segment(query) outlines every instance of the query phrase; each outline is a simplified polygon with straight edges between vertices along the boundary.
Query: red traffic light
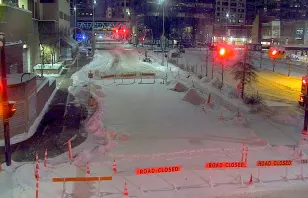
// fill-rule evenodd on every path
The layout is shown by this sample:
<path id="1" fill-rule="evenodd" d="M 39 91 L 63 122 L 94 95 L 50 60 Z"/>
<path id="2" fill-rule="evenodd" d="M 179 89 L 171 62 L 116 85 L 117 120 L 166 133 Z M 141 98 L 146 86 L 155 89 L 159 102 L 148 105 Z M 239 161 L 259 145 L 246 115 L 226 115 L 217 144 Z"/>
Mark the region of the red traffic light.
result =
<path id="1" fill-rule="evenodd" d="M 306 84 L 307 83 L 305 79 L 303 79 L 302 82 L 304 84 Z"/>
<path id="2" fill-rule="evenodd" d="M 145 39 L 143 36 L 142 40 L 144 41 Z"/>
<path id="3" fill-rule="evenodd" d="M 126 29 L 123 29 L 124 34 L 126 31 Z"/>
<path id="4" fill-rule="evenodd" d="M 220 48 L 219 50 L 219 54 L 220 56 L 224 56 L 226 53 L 226 52 L 225 48 Z"/>
<path id="5" fill-rule="evenodd" d="M 277 54 L 277 50 L 273 50 L 272 53 L 273 56 Z"/>
<path id="6" fill-rule="evenodd" d="M 118 29 L 116 29 L 116 33 L 118 33 Z"/>

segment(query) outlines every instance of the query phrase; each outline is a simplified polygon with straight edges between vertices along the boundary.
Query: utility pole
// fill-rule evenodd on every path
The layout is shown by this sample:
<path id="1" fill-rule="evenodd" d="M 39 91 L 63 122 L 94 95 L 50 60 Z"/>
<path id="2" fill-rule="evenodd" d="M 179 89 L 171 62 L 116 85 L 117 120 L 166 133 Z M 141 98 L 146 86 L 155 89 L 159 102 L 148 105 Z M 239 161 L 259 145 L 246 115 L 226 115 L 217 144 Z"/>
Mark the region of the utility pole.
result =
<path id="1" fill-rule="evenodd" d="M 208 67 L 209 53 L 209 48 L 208 46 L 206 57 L 206 76 L 208 76 Z M 202 75 L 202 72 L 201 73 Z"/>
<path id="2" fill-rule="evenodd" d="M 162 0 L 162 9 L 163 9 L 162 11 L 163 15 L 162 13 L 163 17 L 163 26 L 162 41 L 162 45 L 161 43 L 162 47 L 162 53 L 163 51 L 162 56 L 162 66 L 164 66 L 164 60 L 165 56 L 164 58 L 165 54 L 164 56 L 165 51 L 164 53 L 165 41 L 165 21 L 164 6 L 164 0 Z"/>
<path id="3" fill-rule="evenodd" d="M 4 33 L 0 33 L 0 56 L 1 76 L 1 85 L 0 85 L 2 96 L 2 112 L 3 118 L 2 116 L 3 122 L 4 137 L 5 145 L 5 155 L 6 165 L 9 166 L 11 165 L 11 153 L 10 140 L 9 121 L 9 116 L 8 112 L 9 110 L 9 106 L 7 94 L 7 80 L 6 73 L 5 52 L 5 42 Z"/>

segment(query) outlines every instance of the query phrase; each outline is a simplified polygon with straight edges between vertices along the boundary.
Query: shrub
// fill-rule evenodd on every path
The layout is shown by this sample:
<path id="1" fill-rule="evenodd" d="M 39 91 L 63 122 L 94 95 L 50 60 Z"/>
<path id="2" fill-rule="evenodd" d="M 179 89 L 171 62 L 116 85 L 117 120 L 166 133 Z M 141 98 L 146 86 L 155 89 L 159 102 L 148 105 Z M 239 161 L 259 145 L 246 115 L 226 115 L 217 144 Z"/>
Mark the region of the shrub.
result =
<path id="1" fill-rule="evenodd" d="M 262 103 L 263 100 L 261 96 L 257 93 L 255 94 L 253 94 L 249 96 L 245 96 L 244 99 L 244 103 L 247 104 L 252 105 L 256 105 Z"/>

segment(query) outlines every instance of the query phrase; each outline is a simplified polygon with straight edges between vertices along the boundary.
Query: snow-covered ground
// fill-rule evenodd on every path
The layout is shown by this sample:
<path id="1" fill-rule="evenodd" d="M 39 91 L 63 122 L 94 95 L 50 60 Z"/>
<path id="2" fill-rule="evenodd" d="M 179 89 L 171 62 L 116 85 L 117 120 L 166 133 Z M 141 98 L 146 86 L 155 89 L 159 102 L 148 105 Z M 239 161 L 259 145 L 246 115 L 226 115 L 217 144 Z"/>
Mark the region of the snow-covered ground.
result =
<path id="1" fill-rule="evenodd" d="M 81 198 L 104 197 L 123 197 L 124 183 L 127 183 L 129 197 L 169 197 L 201 197 L 291 197 L 307 197 L 307 182 L 297 176 L 301 174 L 300 158 L 306 158 L 308 147 L 305 141 L 301 141 L 298 126 L 294 125 L 283 125 L 267 119 L 257 114 L 249 114 L 249 108 L 243 105 L 239 99 L 231 97 L 219 91 L 213 87 L 214 80 L 204 78 L 200 79 L 170 64 L 168 68 L 161 66 L 159 57 L 153 55 L 154 62 L 150 64 L 141 62 L 142 54 L 133 49 L 122 48 L 108 51 L 98 51 L 93 61 L 72 76 L 73 84 L 69 89 L 79 102 L 84 102 L 88 100 L 85 93 L 90 90 L 97 104 L 93 109 L 93 115 L 89 117 L 84 124 L 88 132 L 88 137 L 86 141 L 73 149 L 74 159 L 69 162 L 66 153 L 52 159 L 48 159 L 47 169 L 40 163 L 40 197 L 47 198 L 65 197 L 69 196 Z M 34 164 L 30 163 L 16 164 L 16 168 L 12 171 L 3 165 L 7 172 L 0 172 L 0 189 L 1 197 L 26 198 L 34 197 L 35 193 Z M 229 162 L 241 160 L 241 151 L 243 142 L 248 146 L 248 167 L 241 169 L 221 169 L 215 170 L 205 169 L 205 162 Z M 113 176 L 113 181 L 92 182 L 66 183 L 64 188 L 62 183 L 52 183 L 52 177 L 86 177 L 85 163 L 90 165 L 91 176 Z M 157 78 L 155 82 L 151 79 L 143 80 L 143 84 L 139 84 L 140 78 L 134 79 L 124 79 L 122 84 L 121 79 L 99 80 L 100 75 L 127 73 L 153 72 L 157 74 Z M 181 165 L 181 172 L 149 175 L 135 175 L 136 168 L 171 166 Z M 293 166 L 286 169 L 282 167 L 259 168 L 259 176 L 261 182 L 257 182 L 258 175 L 257 160 L 288 160 L 293 160 Z M 92 80 L 88 80 L 88 72 L 97 70 L 99 75 Z M 117 174 L 112 173 L 113 160 L 117 161 Z M 303 165 L 303 175 L 307 180 L 308 165 Z M 254 183 L 253 187 L 247 186 L 252 173 Z M 205 104 L 211 92 L 211 98 L 210 105 Z M 166 82 L 162 80 L 166 71 L 168 78 Z"/>

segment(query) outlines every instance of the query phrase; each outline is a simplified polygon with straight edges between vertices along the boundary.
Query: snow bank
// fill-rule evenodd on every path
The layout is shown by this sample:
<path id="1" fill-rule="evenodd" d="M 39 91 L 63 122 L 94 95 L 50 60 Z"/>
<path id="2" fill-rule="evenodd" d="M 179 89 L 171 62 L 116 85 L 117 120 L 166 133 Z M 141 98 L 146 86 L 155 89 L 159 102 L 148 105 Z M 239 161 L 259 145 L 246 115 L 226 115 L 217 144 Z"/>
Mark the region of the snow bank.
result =
<path id="1" fill-rule="evenodd" d="M 172 85 L 169 89 L 173 91 L 180 92 L 186 92 L 188 89 L 185 85 L 179 82 L 174 83 L 176 84 L 172 84 Z"/>
<path id="2" fill-rule="evenodd" d="M 206 99 L 201 96 L 200 95 L 196 90 L 197 89 L 191 88 L 185 93 L 185 94 L 183 98 L 181 99 L 188 102 L 194 105 L 202 105 L 200 104 L 204 103 L 205 100 Z"/>
<path id="3" fill-rule="evenodd" d="M 113 63 L 114 58 L 113 57 L 111 54 L 107 53 L 102 54 L 98 53 L 96 53 L 92 61 L 88 64 L 84 66 L 78 71 L 74 73 L 71 77 L 72 81 L 73 79 L 73 84 L 76 85 L 82 86 L 88 84 L 90 84 L 90 79 L 88 78 L 88 74 L 90 71 L 94 73 L 96 69 L 99 73 L 101 72 L 105 72 L 109 71 Z"/>

